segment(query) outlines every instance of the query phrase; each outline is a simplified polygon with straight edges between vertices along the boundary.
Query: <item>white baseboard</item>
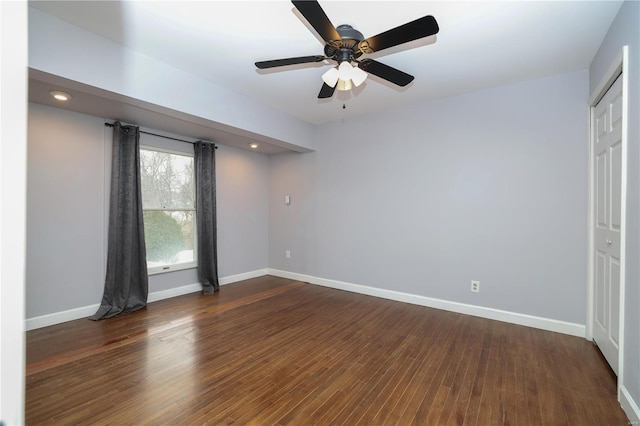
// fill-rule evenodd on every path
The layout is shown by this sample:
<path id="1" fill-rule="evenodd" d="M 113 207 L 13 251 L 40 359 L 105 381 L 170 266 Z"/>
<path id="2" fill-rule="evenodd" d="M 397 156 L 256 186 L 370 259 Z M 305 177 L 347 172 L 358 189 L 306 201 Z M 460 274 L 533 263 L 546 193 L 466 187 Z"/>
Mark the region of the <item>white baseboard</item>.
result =
<path id="1" fill-rule="evenodd" d="M 199 283 L 196 283 L 187 285 L 169 289 L 152 292 L 148 294 L 147 303 L 150 303 L 170 298 L 192 293 L 197 292 L 202 290 L 202 285 Z"/>
<path id="2" fill-rule="evenodd" d="M 220 286 L 266 275 L 272 275 L 362 294 L 465 314 L 571 335 L 585 337 L 585 326 L 583 325 L 506 311 L 421 296 L 417 295 L 322 278 L 274 269 L 267 268 L 220 278 Z M 78 319 L 85 318 L 95 313 L 100 304 L 94 304 L 69 310 L 26 319 L 25 326 L 27 331 Z M 201 285 L 196 283 L 170 289 L 153 292 L 148 295 L 148 303 L 200 291 Z"/>
<path id="3" fill-rule="evenodd" d="M 267 271 L 269 275 L 292 279 L 318 285 L 382 298 L 465 314 L 495 320 L 576 336 L 584 338 L 586 330 L 585 325 L 567 322 L 524 314 L 484 307 L 454 302 L 417 295 L 333 280 L 326 279 L 290 272 L 268 268 Z"/>
<path id="4" fill-rule="evenodd" d="M 263 268 L 265 269 L 261 269 L 254 271 L 248 272 L 234 275 L 220 278 L 219 283 L 220 285 L 224 285 L 246 280 L 263 276 L 267 275 L 268 268 Z"/>
<path id="5" fill-rule="evenodd" d="M 94 304 L 92 305 L 75 308 L 64 311 L 26 319 L 25 324 L 25 328 L 27 331 L 88 317 L 94 314 L 98 309 L 101 304 Z M 169 289 L 157 291 L 149 293 L 147 301 L 150 303 L 161 300 L 201 291 L 202 287 L 200 283 L 196 283 Z M 225 285 L 244 280 L 267 275 L 267 268 L 254 271 L 248 272 L 220 278 L 219 281 L 220 285 Z"/>
<path id="6" fill-rule="evenodd" d="M 636 401 L 633 400 L 633 399 L 624 385 L 622 385 L 620 389 L 620 403 L 623 410 L 627 416 L 631 425 L 640 425 L 640 409 Z"/>
<path id="7" fill-rule="evenodd" d="M 26 331 L 32 330 L 66 322 L 82 318 L 85 318 L 95 314 L 101 304 L 94 304 L 92 305 L 76 308 L 54 313 L 26 319 L 25 322 L 25 327 Z"/>

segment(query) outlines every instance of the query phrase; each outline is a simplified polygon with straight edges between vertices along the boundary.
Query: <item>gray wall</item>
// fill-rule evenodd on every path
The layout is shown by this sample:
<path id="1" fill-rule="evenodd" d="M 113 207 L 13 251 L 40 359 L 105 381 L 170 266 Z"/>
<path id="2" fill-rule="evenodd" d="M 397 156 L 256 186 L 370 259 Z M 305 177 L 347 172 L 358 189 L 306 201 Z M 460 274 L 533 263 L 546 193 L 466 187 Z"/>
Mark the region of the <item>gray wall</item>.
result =
<path id="1" fill-rule="evenodd" d="M 275 268 L 319 277 L 577 323 L 585 324 L 586 308 L 587 122 L 588 74 L 585 70 L 487 90 L 356 119 L 346 119 L 318 129 L 315 153 L 271 156 L 269 266 Z M 480 280 L 481 293 L 470 293 L 470 280 Z M 284 206 L 283 196 L 292 196 L 292 205 Z M 291 250 L 291 259 L 284 258 L 285 249 Z"/>
<path id="2" fill-rule="evenodd" d="M 597 85 L 604 77 L 608 69 L 625 44 L 629 46 L 629 56 L 628 147 L 627 204 L 626 219 L 626 293 L 624 367 L 622 383 L 638 406 L 640 403 L 640 312 L 638 308 L 640 304 L 640 1 L 625 1 L 607 34 L 590 67 L 590 90 L 594 91 Z"/>
<path id="3" fill-rule="evenodd" d="M 30 318 L 91 305 L 101 302 L 106 262 L 108 198 L 108 184 L 110 176 L 110 146 L 111 130 L 104 127 L 104 119 L 29 103 L 28 141 L 26 317 Z M 261 154 L 220 146 L 217 153 L 219 275 L 223 277 L 267 268 L 268 221 L 268 157 Z M 197 283 L 195 269 L 150 276 L 150 292 L 165 290 Z M 142 134 L 141 143 L 180 150 L 192 150 L 190 145 Z"/>
<path id="4" fill-rule="evenodd" d="M 64 111 L 29 103 L 28 126 L 27 193 L 26 318 L 99 303 L 104 283 L 104 266 L 106 262 L 105 225 L 106 209 L 104 201 L 105 188 L 104 119 Z"/>

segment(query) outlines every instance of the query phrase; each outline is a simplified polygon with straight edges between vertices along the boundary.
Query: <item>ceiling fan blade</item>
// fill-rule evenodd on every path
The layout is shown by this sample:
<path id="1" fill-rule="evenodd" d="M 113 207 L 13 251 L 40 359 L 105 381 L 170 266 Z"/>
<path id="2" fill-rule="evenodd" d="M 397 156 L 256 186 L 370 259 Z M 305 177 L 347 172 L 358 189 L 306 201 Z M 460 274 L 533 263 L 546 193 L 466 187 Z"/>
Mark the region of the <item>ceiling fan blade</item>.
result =
<path id="1" fill-rule="evenodd" d="M 318 95 L 318 98 L 321 99 L 333 97 L 332 96 L 335 90 L 335 86 L 333 87 L 330 86 L 325 83 L 323 83 L 323 85 Z"/>
<path id="2" fill-rule="evenodd" d="M 433 16 L 429 15 L 368 38 L 360 42 L 356 49 L 363 53 L 372 53 L 408 42 L 433 35 L 438 33 L 439 29 L 437 22 Z"/>
<path id="3" fill-rule="evenodd" d="M 399 70 L 379 62 L 368 58 L 358 62 L 359 66 L 362 70 L 386 80 L 399 86 L 405 86 L 415 79 L 414 77 Z"/>
<path id="4" fill-rule="evenodd" d="M 264 69 L 283 66 L 299 64 L 320 62 L 327 58 L 324 56 L 317 55 L 315 56 L 309 56 L 290 58 L 264 61 L 256 62 L 255 66 L 260 69 Z"/>
<path id="5" fill-rule="evenodd" d="M 334 41 L 340 41 L 341 38 L 335 27 L 331 22 L 317 1 L 303 0 L 292 0 L 292 3 L 324 40 L 328 43 Z"/>

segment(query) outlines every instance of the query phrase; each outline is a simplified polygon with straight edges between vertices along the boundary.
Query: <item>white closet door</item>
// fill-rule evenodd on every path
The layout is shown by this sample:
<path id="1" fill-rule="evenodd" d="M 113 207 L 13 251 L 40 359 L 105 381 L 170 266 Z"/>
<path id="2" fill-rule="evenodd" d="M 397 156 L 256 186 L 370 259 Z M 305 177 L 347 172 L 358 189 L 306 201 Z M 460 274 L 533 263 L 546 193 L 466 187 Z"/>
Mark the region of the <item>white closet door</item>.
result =
<path id="1" fill-rule="evenodd" d="M 622 176 L 622 77 L 618 78 L 596 106 L 592 130 L 594 135 L 594 162 L 593 167 L 595 180 L 594 241 L 594 312 L 593 338 L 599 348 L 615 373 L 618 374 L 618 364 L 620 312 L 620 271 L 622 200 L 621 184 Z"/>

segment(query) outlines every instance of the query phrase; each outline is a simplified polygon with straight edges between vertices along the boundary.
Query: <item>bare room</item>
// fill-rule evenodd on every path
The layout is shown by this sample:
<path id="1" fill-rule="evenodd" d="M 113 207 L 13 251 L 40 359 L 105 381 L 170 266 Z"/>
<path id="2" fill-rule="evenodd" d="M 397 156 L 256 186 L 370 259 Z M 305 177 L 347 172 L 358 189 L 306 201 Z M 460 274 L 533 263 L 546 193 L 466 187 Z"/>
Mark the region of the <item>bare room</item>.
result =
<path id="1" fill-rule="evenodd" d="M 2 384 L 0 424 L 211 424 L 630 425 L 640 420 L 640 1 L 272 1 L 58 1 L 2 2 L 3 105 L 12 93 L 16 107 L 2 109 L 2 187 L 2 232 Z"/>

